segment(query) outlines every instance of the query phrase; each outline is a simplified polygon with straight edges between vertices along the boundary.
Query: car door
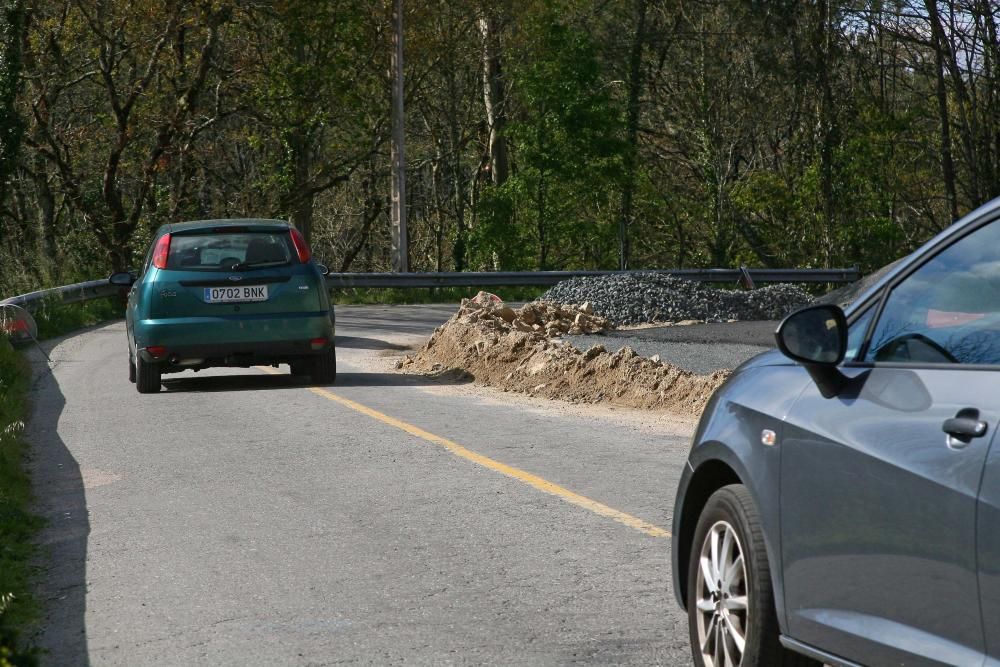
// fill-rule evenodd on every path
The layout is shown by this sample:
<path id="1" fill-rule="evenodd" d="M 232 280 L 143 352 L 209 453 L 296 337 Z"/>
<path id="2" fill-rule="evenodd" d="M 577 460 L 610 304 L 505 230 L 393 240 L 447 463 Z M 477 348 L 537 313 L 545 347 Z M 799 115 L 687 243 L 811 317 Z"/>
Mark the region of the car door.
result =
<path id="1" fill-rule="evenodd" d="M 982 609 L 988 664 L 995 666 L 1000 664 L 1000 448 L 995 441 L 989 453 L 981 487 L 979 506 L 977 514 L 978 561 L 980 576 L 980 600 Z"/>
<path id="2" fill-rule="evenodd" d="M 837 397 L 826 399 L 812 382 L 788 414 L 781 454 L 781 545 L 788 634 L 794 639 L 862 664 L 982 665 L 985 645 L 977 569 L 977 498 L 990 444 L 1000 417 L 1000 222 L 989 222 L 976 228 L 966 226 L 890 283 L 882 299 L 853 323 L 850 336 L 863 341 L 842 370 L 850 379 Z"/>

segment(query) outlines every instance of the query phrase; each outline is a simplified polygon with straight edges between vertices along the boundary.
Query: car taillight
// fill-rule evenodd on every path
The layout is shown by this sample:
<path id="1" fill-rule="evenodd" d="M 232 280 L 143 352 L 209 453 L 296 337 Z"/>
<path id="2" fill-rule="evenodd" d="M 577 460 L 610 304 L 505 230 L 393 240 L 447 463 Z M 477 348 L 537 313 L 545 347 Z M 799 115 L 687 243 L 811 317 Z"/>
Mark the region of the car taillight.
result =
<path id="1" fill-rule="evenodd" d="M 11 320 L 0 322 L 0 328 L 8 333 L 28 333 L 28 326 L 26 321 L 22 320 Z"/>
<path id="2" fill-rule="evenodd" d="M 165 356 L 167 352 L 167 348 L 164 346 L 150 346 L 145 349 L 149 355 L 155 359 L 161 358 Z"/>
<path id="3" fill-rule="evenodd" d="M 317 351 L 322 349 L 326 346 L 328 342 L 326 338 L 315 338 L 310 340 L 310 344 L 312 349 Z"/>
<path id="4" fill-rule="evenodd" d="M 311 256 L 311 252 L 301 232 L 295 228 L 290 229 L 291 238 L 299 260 L 302 264 L 308 262 Z"/>
<path id="5" fill-rule="evenodd" d="M 152 263 L 154 267 L 161 269 L 166 269 L 170 248 L 171 235 L 169 233 L 163 235 L 157 242 L 153 254 Z"/>

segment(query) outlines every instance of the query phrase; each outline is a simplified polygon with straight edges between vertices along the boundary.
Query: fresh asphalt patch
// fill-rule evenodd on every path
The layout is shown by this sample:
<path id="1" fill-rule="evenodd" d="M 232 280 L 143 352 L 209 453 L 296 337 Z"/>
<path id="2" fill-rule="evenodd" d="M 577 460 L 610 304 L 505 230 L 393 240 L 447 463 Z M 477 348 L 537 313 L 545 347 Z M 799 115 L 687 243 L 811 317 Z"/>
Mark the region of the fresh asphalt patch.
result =
<path id="1" fill-rule="evenodd" d="M 708 374 L 721 369 L 732 369 L 754 356 L 775 347 L 774 332 L 778 323 L 770 321 L 752 321 L 748 322 L 714 323 L 646 327 L 617 330 L 597 335 L 566 336 L 565 341 L 582 350 L 597 345 L 603 345 L 610 353 L 627 346 L 641 356 L 650 357 L 658 355 L 663 362 L 672 364 L 698 374 Z"/>

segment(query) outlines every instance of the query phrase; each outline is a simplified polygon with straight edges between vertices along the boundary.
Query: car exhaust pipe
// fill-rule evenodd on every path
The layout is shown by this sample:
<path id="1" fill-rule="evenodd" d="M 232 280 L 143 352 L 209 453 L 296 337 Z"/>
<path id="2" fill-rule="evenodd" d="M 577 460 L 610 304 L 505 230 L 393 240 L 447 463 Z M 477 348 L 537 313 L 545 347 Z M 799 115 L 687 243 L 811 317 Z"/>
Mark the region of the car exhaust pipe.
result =
<path id="1" fill-rule="evenodd" d="M 201 365 L 206 361 L 202 358 L 181 358 L 176 353 L 170 357 L 169 361 L 172 365 L 185 367 Z"/>

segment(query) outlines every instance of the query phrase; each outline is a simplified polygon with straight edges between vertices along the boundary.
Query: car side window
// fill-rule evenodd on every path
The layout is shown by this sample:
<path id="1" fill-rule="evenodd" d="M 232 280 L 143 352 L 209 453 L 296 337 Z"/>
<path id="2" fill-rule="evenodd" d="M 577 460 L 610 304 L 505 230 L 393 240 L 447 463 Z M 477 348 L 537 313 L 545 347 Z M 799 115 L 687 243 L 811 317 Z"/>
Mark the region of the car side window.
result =
<path id="1" fill-rule="evenodd" d="M 867 307 L 864 313 L 851 324 L 848 331 L 847 346 L 847 350 L 844 357 L 846 361 L 852 361 L 856 359 L 876 308 L 877 304 Z"/>
<path id="2" fill-rule="evenodd" d="M 900 363 L 1000 364 L 1000 221 L 994 221 L 980 228 L 944 249 L 910 275 L 890 292 L 866 353 L 865 361 Z"/>

